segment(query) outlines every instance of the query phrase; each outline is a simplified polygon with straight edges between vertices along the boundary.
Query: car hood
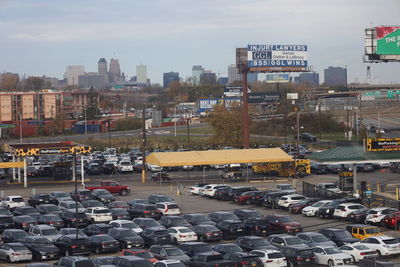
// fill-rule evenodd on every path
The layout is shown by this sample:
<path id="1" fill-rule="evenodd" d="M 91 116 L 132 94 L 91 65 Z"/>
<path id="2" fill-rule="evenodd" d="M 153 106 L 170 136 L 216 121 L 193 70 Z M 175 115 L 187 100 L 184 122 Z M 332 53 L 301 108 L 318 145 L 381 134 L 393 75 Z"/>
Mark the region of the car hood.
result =
<path id="1" fill-rule="evenodd" d="M 51 241 L 52 242 L 53 242 L 60 237 L 62 236 L 59 234 L 55 235 L 47 235 L 42 237 L 45 237 Z"/>
<path id="2" fill-rule="evenodd" d="M 340 239 L 342 240 L 337 240 L 338 242 L 345 243 L 352 243 L 359 242 L 360 240 L 356 238 L 348 237 L 350 238 Z"/>
<path id="3" fill-rule="evenodd" d="M 300 223 L 296 222 L 288 222 L 286 223 L 281 223 L 282 226 L 286 226 L 297 227 L 302 227 L 302 225 Z"/>
<path id="4" fill-rule="evenodd" d="M 336 246 L 336 244 L 334 242 L 329 240 L 329 241 L 314 243 L 310 243 L 309 245 L 310 247 L 319 246 Z"/>
<path id="5" fill-rule="evenodd" d="M 306 244 L 300 244 L 296 245 L 290 245 L 290 247 L 299 248 L 309 249 L 308 248 L 310 247 Z"/>
<path id="6" fill-rule="evenodd" d="M 59 249 L 56 247 L 52 245 L 48 245 L 50 246 L 43 246 L 37 247 L 33 247 L 34 250 L 42 252 L 59 252 Z"/>

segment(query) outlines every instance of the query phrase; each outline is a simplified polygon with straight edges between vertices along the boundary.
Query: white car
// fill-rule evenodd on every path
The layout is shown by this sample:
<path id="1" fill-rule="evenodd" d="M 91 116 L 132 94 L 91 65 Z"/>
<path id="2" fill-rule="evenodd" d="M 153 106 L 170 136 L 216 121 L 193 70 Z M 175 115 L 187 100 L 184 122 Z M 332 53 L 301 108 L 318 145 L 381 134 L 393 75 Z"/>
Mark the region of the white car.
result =
<path id="1" fill-rule="evenodd" d="M 197 240 L 198 238 L 196 233 L 189 228 L 187 227 L 171 227 L 167 229 L 170 235 L 171 241 L 176 244 L 182 242 L 198 241 Z"/>
<path id="2" fill-rule="evenodd" d="M 342 252 L 346 253 L 352 256 L 353 260 L 353 262 L 357 262 L 362 259 L 366 257 L 375 257 L 377 256 L 377 252 L 374 250 L 364 245 L 357 242 L 357 243 L 350 244 L 344 245 L 343 246 L 339 248 Z"/>
<path id="3" fill-rule="evenodd" d="M 176 203 L 172 202 L 160 202 L 155 204 L 157 209 L 164 215 L 162 216 L 171 215 L 180 215 L 181 212 L 179 207 Z"/>
<path id="4" fill-rule="evenodd" d="M 342 189 L 341 191 L 334 183 L 319 183 L 317 186 L 317 190 L 322 193 L 329 191 L 334 193 L 338 193 L 338 194 L 342 193 Z"/>
<path id="5" fill-rule="evenodd" d="M 113 220 L 111 212 L 108 208 L 104 207 L 89 207 L 91 208 L 87 208 L 85 212 L 86 218 L 92 223 L 109 222 Z"/>
<path id="6" fill-rule="evenodd" d="M 155 262 L 153 266 L 156 267 L 182 267 L 187 266 L 180 261 L 178 260 L 162 260 L 162 261 Z"/>
<path id="7" fill-rule="evenodd" d="M 217 189 L 226 187 L 230 187 L 230 185 L 224 184 L 219 184 L 221 185 L 217 185 L 207 191 L 206 194 L 207 196 L 213 198 Z"/>
<path id="8" fill-rule="evenodd" d="M 119 172 L 121 173 L 128 172 L 133 172 L 133 166 L 130 161 L 122 161 L 118 164 L 118 168 L 117 166 Z"/>
<path id="9" fill-rule="evenodd" d="M 364 245 L 373 250 L 377 251 L 379 257 L 380 256 L 391 255 L 400 254 L 400 244 L 399 239 L 384 235 L 379 235 L 381 236 L 376 236 L 368 237 L 359 242 Z"/>
<path id="10" fill-rule="evenodd" d="M 366 207 L 360 204 L 354 203 L 342 203 L 335 208 L 333 215 L 333 217 L 340 219 L 344 219 L 348 217 L 351 213 L 357 210 L 364 209 L 366 209 Z"/>
<path id="11" fill-rule="evenodd" d="M 206 185 L 208 184 L 197 184 L 193 186 L 192 185 L 189 189 L 189 192 L 195 195 L 198 195 L 199 194 L 199 190 Z"/>
<path id="12" fill-rule="evenodd" d="M 319 208 L 330 204 L 333 201 L 329 200 L 322 200 L 315 203 L 310 206 L 303 208 L 302 213 L 303 215 L 308 216 L 317 216 Z"/>
<path id="13" fill-rule="evenodd" d="M 267 249 L 265 250 L 252 250 L 251 252 L 252 254 L 256 254 L 261 260 L 264 267 L 286 267 L 287 265 L 287 261 L 284 255 L 279 251 L 277 250 Z"/>
<path id="14" fill-rule="evenodd" d="M 386 215 L 399 211 L 397 209 L 384 207 L 379 207 L 377 208 L 373 208 L 368 211 L 365 221 L 366 224 L 381 224 Z"/>
<path id="15" fill-rule="evenodd" d="M 351 255 L 344 253 L 336 247 L 330 246 L 325 247 L 321 246 L 317 246 L 312 248 L 311 247 L 313 254 L 314 252 L 315 259 L 315 263 L 323 265 L 333 266 L 340 265 L 346 265 L 351 264 L 353 260 L 352 259 Z"/>
<path id="16" fill-rule="evenodd" d="M 209 184 L 207 185 L 206 185 L 200 189 L 202 193 L 201 192 L 202 196 L 208 196 L 210 197 L 214 195 L 216 187 L 221 186 L 227 186 L 223 184 Z"/>
<path id="17" fill-rule="evenodd" d="M 1 201 L 1 206 L 5 207 L 9 209 L 15 209 L 16 207 L 25 206 L 26 206 L 25 202 L 22 196 L 15 195 L 13 196 L 8 196 L 4 197 Z"/>
<path id="18" fill-rule="evenodd" d="M 137 234 L 141 234 L 143 231 L 143 229 L 138 226 L 138 225 L 133 222 L 129 220 L 113 220 L 112 222 L 111 220 L 109 224 L 113 226 L 115 228 L 121 228 L 130 229 Z"/>
<path id="19" fill-rule="evenodd" d="M 215 164 L 217 165 L 212 165 L 213 168 L 217 170 L 222 170 L 226 168 L 228 166 L 224 164 Z"/>
<path id="20" fill-rule="evenodd" d="M 278 202 L 277 204 L 282 208 L 286 208 L 286 209 L 291 205 L 296 204 L 305 199 L 306 199 L 306 197 L 302 195 L 296 194 L 289 194 L 291 195 L 286 195 L 281 197 Z"/>
<path id="21" fill-rule="evenodd" d="M 147 167 L 150 172 L 160 172 L 162 171 L 162 167 L 158 166 L 159 165 L 147 164 Z"/>

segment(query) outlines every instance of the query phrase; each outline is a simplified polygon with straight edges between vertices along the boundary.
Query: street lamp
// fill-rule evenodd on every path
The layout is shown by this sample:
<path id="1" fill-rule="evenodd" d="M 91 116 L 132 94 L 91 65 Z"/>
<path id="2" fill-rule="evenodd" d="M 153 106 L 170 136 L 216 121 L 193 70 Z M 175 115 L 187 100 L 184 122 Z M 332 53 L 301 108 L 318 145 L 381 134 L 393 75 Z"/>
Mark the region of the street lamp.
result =
<path id="1" fill-rule="evenodd" d="M 20 141 L 21 145 L 23 141 L 22 132 L 22 119 L 21 114 L 22 113 L 18 112 L 19 121 L 20 127 Z"/>
<path id="2" fill-rule="evenodd" d="M 85 133 L 87 136 L 88 131 L 87 126 L 87 108 L 84 108 L 84 112 L 85 126 Z"/>

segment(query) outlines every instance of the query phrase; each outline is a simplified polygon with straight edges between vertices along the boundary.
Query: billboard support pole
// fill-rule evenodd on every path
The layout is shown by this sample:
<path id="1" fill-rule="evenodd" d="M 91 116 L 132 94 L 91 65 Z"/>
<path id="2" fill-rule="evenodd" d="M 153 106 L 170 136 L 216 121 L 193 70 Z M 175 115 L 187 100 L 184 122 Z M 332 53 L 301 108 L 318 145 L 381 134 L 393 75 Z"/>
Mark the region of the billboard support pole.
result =
<path id="1" fill-rule="evenodd" d="M 243 93 L 242 100 L 243 130 L 243 148 L 249 148 L 249 123 L 248 104 L 248 87 L 247 76 L 248 70 L 247 68 L 243 68 L 242 72 L 243 76 Z"/>

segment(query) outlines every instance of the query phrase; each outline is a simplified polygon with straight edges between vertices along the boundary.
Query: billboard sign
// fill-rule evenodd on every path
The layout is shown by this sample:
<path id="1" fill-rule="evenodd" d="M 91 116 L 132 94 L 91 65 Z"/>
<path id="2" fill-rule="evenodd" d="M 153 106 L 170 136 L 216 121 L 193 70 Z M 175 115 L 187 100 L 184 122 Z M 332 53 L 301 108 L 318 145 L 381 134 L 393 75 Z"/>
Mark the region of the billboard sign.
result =
<path id="1" fill-rule="evenodd" d="M 400 149 L 400 138 L 382 138 L 378 139 L 367 139 L 367 151 L 399 151 Z"/>
<path id="2" fill-rule="evenodd" d="M 376 37 L 377 41 L 376 54 L 381 55 L 400 55 L 400 26 L 381 26 L 379 27 L 375 27 L 376 31 Z"/>
<path id="3" fill-rule="evenodd" d="M 215 105 L 222 104 L 223 104 L 228 108 L 235 104 L 233 103 L 241 104 L 241 98 L 214 98 L 210 99 L 199 99 L 198 102 L 198 112 L 200 113 L 204 113 L 208 111 L 212 111 Z"/>
<path id="4" fill-rule="evenodd" d="M 224 96 L 232 97 L 237 96 L 242 96 L 243 87 L 241 86 L 225 86 L 224 89 Z"/>
<path id="5" fill-rule="evenodd" d="M 297 69 L 300 71 L 305 71 L 307 68 L 307 45 L 248 45 L 248 56 L 247 58 L 248 62 L 248 66 L 251 70 L 256 71 L 259 67 L 262 70 L 271 68 L 272 69 L 277 68 L 276 70 L 280 69 L 282 71 L 294 71 Z"/>
<path id="6" fill-rule="evenodd" d="M 287 99 L 292 100 L 297 100 L 298 98 L 298 93 L 287 93 Z"/>
<path id="7" fill-rule="evenodd" d="M 61 154 L 70 154 L 71 152 L 69 147 L 62 147 L 60 148 L 47 148 L 39 149 L 38 153 L 41 155 Z"/>
<path id="8" fill-rule="evenodd" d="M 248 96 L 248 103 L 267 103 L 278 102 L 280 99 L 280 93 L 274 92 L 271 93 L 261 92 L 259 93 L 249 93 Z"/>
<path id="9" fill-rule="evenodd" d="M 266 82 L 269 83 L 285 83 L 289 82 L 289 74 L 267 74 L 266 77 Z"/>

